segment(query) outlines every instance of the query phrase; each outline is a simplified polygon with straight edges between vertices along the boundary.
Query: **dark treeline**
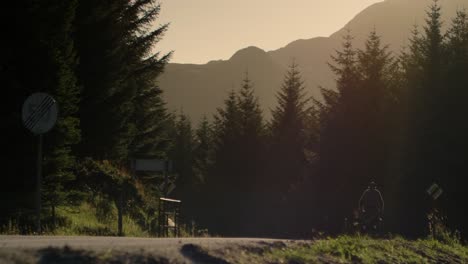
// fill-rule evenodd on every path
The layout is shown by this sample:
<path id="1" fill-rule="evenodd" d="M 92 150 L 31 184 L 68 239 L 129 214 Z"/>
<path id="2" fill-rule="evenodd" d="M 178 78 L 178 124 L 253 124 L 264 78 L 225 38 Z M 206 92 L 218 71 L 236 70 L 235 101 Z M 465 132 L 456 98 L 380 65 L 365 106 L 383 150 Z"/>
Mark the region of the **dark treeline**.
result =
<path id="1" fill-rule="evenodd" d="M 371 31 L 362 49 L 353 48 L 352 31 L 344 37 L 342 47 L 331 59 L 330 66 L 336 77 L 336 89 L 321 88 L 323 98 L 309 98 L 300 75 L 300 67 L 293 62 L 277 95 L 278 102 L 270 121 L 264 118 L 254 93 L 255 83 L 246 76 L 239 89 L 230 92 L 210 125 L 205 118 L 192 135 L 196 138 L 191 152 L 187 152 L 193 161 L 190 167 L 205 173 L 194 178 L 203 183 L 186 198 L 185 211 L 215 234 L 241 236 L 310 236 L 313 230 L 334 233 L 343 232 L 345 218 L 350 218 L 357 207 L 359 198 L 371 180 L 375 180 L 385 199 L 385 231 L 399 233 L 414 237 L 424 236 L 428 231 L 428 215 L 434 207 L 448 217 L 446 225 L 467 235 L 467 211 L 462 205 L 468 198 L 463 190 L 466 183 L 467 145 L 467 126 L 464 121 L 467 92 L 468 18 L 466 12 L 460 11 L 452 21 L 448 21 L 448 32 L 441 32 L 440 7 L 435 1 L 427 10 L 426 22 L 421 28 L 415 27 L 408 46 L 399 54 L 391 53 L 375 30 Z M 426 191 L 435 182 L 445 191 L 438 200 L 433 201 Z"/>
<path id="2" fill-rule="evenodd" d="M 8 92 L 3 104 L 4 136 L 1 142 L 7 154 L 4 160 L 0 205 L 1 209 L 0 226 L 13 220 L 25 233 L 32 229 L 31 212 L 34 207 L 36 138 L 21 125 L 21 106 L 26 97 L 34 92 L 46 92 L 55 97 L 60 108 L 59 120 L 53 130 L 45 135 L 44 178 L 42 184 L 44 226 L 53 227 L 57 224 L 56 207 L 90 203 L 103 215 L 115 206 L 121 228 L 123 215 L 129 216 L 151 235 L 156 235 L 158 198 L 162 196 L 161 185 L 163 178 L 161 174 L 132 172 L 129 161 L 135 158 L 172 159 L 175 168 L 169 178 L 176 186 L 170 197 L 182 200 L 183 223 L 206 228 L 213 234 L 232 236 L 308 237 L 315 231 L 342 233 L 345 218 L 357 207 L 359 196 L 373 178 L 384 195 L 386 231 L 417 237 L 427 234 L 427 214 L 435 207 L 448 216 L 448 225 L 467 235 L 467 212 L 462 205 L 468 198 L 465 191 L 468 157 L 468 126 L 464 121 L 468 96 L 468 15 L 461 10 L 452 21 L 440 21 L 441 10 L 436 1 L 428 10 L 425 25 L 415 28 L 407 46 L 400 54 L 391 53 L 376 31 L 370 32 L 363 49 L 354 49 L 352 31 L 344 36 L 342 46 L 330 60 L 330 67 L 335 74 L 336 88 L 321 87 L 322 98 L 311 98 L 301 77 L 300 66 L 293 61 L 277 91 L 277 106 L 271 110 L 271 119 L 266 119 L 255 93 L 255 80 L 246 73 L 238 89 L 232 90 L 212 118 L 207 116 L 194 126 L 185 113 L 168 113 L 156 80 L 171 56 L 153 51 L 169 25 L 153 28 L 161 7 L 154 0 L 116 1 L 101 0 L 47 1 L 21 0 L 0 11 L 8 36 L 2 44 L 0 77 Z M 425 189 L 435 182 L 445 191 L 439 200 L 432 201 Z M 442 23 L 449 24 L 447 32 L 442 32 Z"/>

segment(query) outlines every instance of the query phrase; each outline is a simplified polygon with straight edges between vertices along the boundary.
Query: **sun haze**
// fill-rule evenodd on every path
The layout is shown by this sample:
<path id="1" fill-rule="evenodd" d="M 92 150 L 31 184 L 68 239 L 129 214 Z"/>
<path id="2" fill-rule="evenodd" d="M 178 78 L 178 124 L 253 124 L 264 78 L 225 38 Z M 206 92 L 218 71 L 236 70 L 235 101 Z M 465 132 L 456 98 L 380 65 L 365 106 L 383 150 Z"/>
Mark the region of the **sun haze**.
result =
<path id="1" fill-rule="evenodd" d="M 170 23 L 170 27 L 165 36 L 157 46 L 156 50 L 166 52 L 175 50 L 171 62 L 203 64 L 211 60 L 227 59 L 238 50 L 250 46 L 256 46 L 267 51 L 280 48 L 297 39 L 306 39 L 319 36 L 328 36 L 341 28 L 358 13 L 366 7 L 374 3 L 383 2 L 378 0 L 283 0 L 238 0 L 234 1 L 224 0 L 161 0 L 162 8 L 158 23 Z"/>

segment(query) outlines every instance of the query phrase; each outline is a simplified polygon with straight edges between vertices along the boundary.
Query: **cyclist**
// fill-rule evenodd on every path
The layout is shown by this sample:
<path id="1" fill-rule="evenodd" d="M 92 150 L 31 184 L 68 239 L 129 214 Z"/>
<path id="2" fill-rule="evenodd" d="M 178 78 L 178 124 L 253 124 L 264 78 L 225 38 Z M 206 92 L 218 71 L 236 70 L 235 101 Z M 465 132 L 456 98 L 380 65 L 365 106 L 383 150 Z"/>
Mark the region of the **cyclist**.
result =
<path id="1" fill-rule="evenodd" d="M 377 188 L 375 182 L 371 181 L 367 189 L 363 193 L 360 198 L 359 203 L 360 212 L 362 215 L 361 219 L 363 220 L 363 229 L 371 228 L 377 230 L 382 220 L 382 216 L 384 209 L 384 201 L 380 192 Z"/>

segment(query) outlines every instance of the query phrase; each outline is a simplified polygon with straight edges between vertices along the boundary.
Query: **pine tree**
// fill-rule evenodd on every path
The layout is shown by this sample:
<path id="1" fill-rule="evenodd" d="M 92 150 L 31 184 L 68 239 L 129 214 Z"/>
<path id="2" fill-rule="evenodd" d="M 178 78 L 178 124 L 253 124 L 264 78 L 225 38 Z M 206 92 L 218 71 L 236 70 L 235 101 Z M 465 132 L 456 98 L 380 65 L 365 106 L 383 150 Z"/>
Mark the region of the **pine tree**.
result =
<path id="1" fill-rule="evenodd" d="M 247 216 L 251 216 L 250 225 L 256 220 L 251 218 L 256 192 L 263 187 L 263 182 L 260 176 L 264 162 L 263 153 L 265 133 L 261 108 L 255 95 L 252 82 L 246 74 L 242 82 L 240 92 L 230 91 L 223 108 L 219 108 L 214 121 L 214 162 L 206 180 L 206 190 L 213 193 L 212 200 L 216 198 L 218 202 L 214 207 L 218 215 L 226 218 L 223 222 L 218 224 L 214 227 L 216 231 L 226 235 L 247 234 L 253 230 L 243 219 Z"/>
<path id="2" fill-rule="evenodd" d="M 297 64 L 294 61 L 291 65 L 289 70 L 285 77 L 281 90 L 277 95 L 278 105 L 272 112 L 273 117 L 271 123 L 272 133 L 273 137 L 284 138 L 284 134 L 296 133 L 300 135 L 300 129 L 303 125 L 303 120 L 307 111 L 306 105 L 309 100 L 305 94 L 305 87 L 300 75 Z"/>
<path id="3" fill-rule="evenodd" d="M 182 113 L 180 113 L 175 124 L 174 143 L 171 156 L 174 165 L 174 171 L 176 179 L 174 193 L 170 195 L 176 198 L 182 200 L 182 209 L 185 215 L 192 219 L 186 219 L 186 221 L 197 219 L 203 219 L 203 213 L 210 213 L 204 211 L 205 204 L 203 199 L 205 195 L 202 190 L 202 184 L 210 165 L 210 161 L 209 152 L 213 149 L 206 149 L 213 146 L 208 145 L 210 139 L 206 138 L 208 134 L 201 135 L 203 143 L 199 139 L 192 129 L 192 125 L 190 119 Z M 203 133 L 208 133 L 208 127 L 204 127 Z M 203 173 L 203 175 L 197 174 L 198 173 Z M 207 144 L 203 146 L 199 144 Z"/>
<path id="4" fill-rule="evenodd" d="M 213 164 L 213 152 L 214 148 L 213 143 L 213 130 L 212 126 L 208 120 L 206 116 L 204 116 L 198 126 L 196 130 L 196 142 L 194 150 L 194 159 L 193 170 L 198 183 L 206 183 L 210 170 Z"/>
<path id="5" fill-rule="evenodd" d="M 72 147 L 80 141 L 80 127 L 77 115 L 80 98 L 80 92 L 75 74 L 77 59 L 72 37 L 74 16 L 76 7 L 76 1 L 53 1 L 39 6 L 35 18 L 38 24 L 47 29 L 38 37 L 42 40 L 48 40 L 43 48 L 47 50 L 48 60 L 46 65 L 52 72 L 51 79 L 45 81 L 44 85 L 50 85 L 47 90 L 56 99 L 59 109 L 59 116 L 55 129 L 50 133 L 46 135 L 46 150 L 44 158 L 44 172 L 43 193 L 45 205 L 50 206 L 53 224 L 55 227 L 55 208 L 60 205 L 67 204 L 67 205 L 80 203 L 79 195 L 73 185 L 75 178 L 74 172 L 75 166 L 75 155 L 72 151 Z"/>
<path id="6" fill-rule="evenodd" d="M 168 28 L 167 24 L 161 26 L 154 29 L 152 25 L 154 24 L 160 13 L 160 5 L 153 1 L 136 1 L 127 9 L 126 16 L 128 19 L 129 30 L 133 32 L 133 38 L 130 44 L 132 51 L 131 55 L 135 60 L 132 72 L 133 85 L 136 85 L 136 94 L 132 102 L 135 109 L 131 118 L 135 126 L 135 132 L 129 146 L 129 159 L 143 158 L 167 160 L 170 149 L 172 139 L 170 135 L 170 116 L 167 112 L 166 105 L 162 97 L 163 92 L 157 83 L 157 79 L 163 71 L 164 67 L 170 58 L 171 53 L 162 55 L 158 52 L 154 52 L 155 47 Z M 156 210 L 154 206 L 158 203 L 158 198 L 161 194 L 159 189 L 163 180 L 163 176 L 161 173 L 139 172 L 136 177 L 145 184 L 142 186 L 147 194 L 146 198 L 151 206 L 146 206 L 147 215 Z"/>
<path id="7" fill-rule="evenodd" d="M 215 150 L 214 140 L 215 134 L 214 135 L 213 125 L 209 122 L 207 117 L 205 115 L 200 122 L 195 132 L 195 146 L 193 152 L 193 169 L 195 180 L 199 185 L 191 186 L 194 190 L 194 197 L 191 198 L 191 204 L 194 205 L 190 210 L 192 219 L 198 224 L 206 225 L 210 225 L 213 215 L 212 208 L 208 205 L 212 204 L 213 198 L 218 199 L 210 194 L 215 189 L 212 183 L 213 178 L 217 176 L 213 172 L 215 158 L 214 154 Z"/>
<path id="8" fill-rule="evenodd" d="M 287 187 L 292 183 L 305 177 L 302 171 L 305 163 L 303 149 L 306 136 L 304 132 L 305 120 L 308 114 L 308 110 L 307 103 L 311 100 L 306 96 L 305 87 L 300 75 L 297 64 L 293 62 L 285 77 L 283 84 L 280 91 L 277 95 L 278 105 L 272 112 L 271 131 L 271 141 L 273 149 L 273 153 L 279 154 L 282 158 L 278 156 L 278 162 L 285 157 L 284 163 L 278 166 L 277 179 L 272 179 L 280 188 Z"/>
<path id="9" fill-rule="evenodd" d="M 403 194 L 404 199 L 411 202 L 405 204 L 405 212 L 414 220 L 406 223 L 405 229 L 409 230 L 414 235 L 423 235 L 426 218 L 430 205 L 423 195 L 415 196 L 414 192 L 423 193 L 434 182 L 440 182 L 440 177 L 445 173 L 446 165 L 443 161 L 446 154 L 446 146 L 444 134 L 445 121 L 443 109 L 445 105 L 446 92 L 443 83 L 444 62 L 443 58 L 444 50 L 444 38 L 441 32 L 441 9 L 437 0 L 435 0 L 427 13 L 426 22 L 423 33 L 419 35 L 413 34 L 410 44 L 410 53 L 404 65 L 404 71 L 407 78 L 406 82 L 409 90 L 409 137 L 408 158 L 406 172 L 409 176 L 404 184 L 406 188 Z"/>
<path id="10" fill-rule="evenodd" d="M 355 201 L 367 182 L 374 180 L 378 183 L 387 201 L 392 201 L 387 203 L 386 210 L 394 212 L 385 216 L 386 228 L 396 232 L 400 231 L 401 219 L 398 215 L 400 192 L 402 182 L 402 173 L 398 158 L 401 147 L 399 132 L 405 129 L 400 121 L 401 113 L 399 102 L 402 98 L 399 76 L 398 62 L 394 60 L 392 54 L 388 51 L 388 47 L 381 44 L 380 38 L 374 30 L 370 34 L 366 42 L 365 49 L 358 52 L 358 68 L 361 73 L 361 84 L 364 107 L 360 118 L 365 121 L 360 129 L 362 156 L 362 165 L 363 171 L 357 175 L 355 180 L 361 184 L 356 186 Z"/>
<path id="11" fill-rule="evenodd" d="M 84 142 L 81 147 L 83 155 L 95 157 L 99 159 L 115 159 L 124 161 L 131 155 L 160 155 L 167 139 L 161 131 L 166 117 L 164 104 L 161 98 L 161 91 L 155 84 L 155 80 L 162 71 L 171 54 L 162 55 L 153 51 L 154 45 L 159 41 L 167 29 L 167 24 L 152 30 L 150 26 L 159 15 L 160 7 L 154 0 L 136 1 L 95 1 L 81 0 L 78 8 L 77 25 L 77 46 L 80 57 L 79 75 L 83 86 L 83 93 L 84 99 L 80 111 L 82 121 Z"/>
<path id="12" fill-rule="evenodd" d="M 79 0 L 76 23 L 76 32 L 77 48 L 80 59 L 78 74 L 83 90 L 83 98 L 80 108 L 83 140 L 79 150 L 81 157 L 90 157 L 99 162 L 109 161 L 115 168 L 127 167 L 131 158 L 166 158 L 169 145 L 168 127 L 170 122 L 161 96 L 162 90 L 157 86 L 156 79 L 162 71 L 171 54 L 162 55 L 152 49 L 167 29 L 167 24 L 154 29 L 152 26 L 159 14 L 160 7 L 155 0 L 129 1 L 120 0 L 116 1 L 100 0 L 101 1 Z M 143 183 L 145 193 L 156 198 L 159 193 L 157 186 L 162 178 L 157 174 L 143 174 L 138 177 Z M 111 178 L 119 182 L 125 182 L 125 175 L 121 174 L 122 179 Z"/>
<path id="13" fill-rule="evenodd" d="M 341 191 L 348 190 L 349 164 L 349 152 L 352 151 L 349 140 L 356 129 L 350 129 L 355 125 L 354 120 L 350 120 L 349 116 L 355 116 L 356 108 L 359 104 L 359 84 L 360 76 L 357 70 L 357 53 L 352 44 L 352 37 L 349 31 L 343 38 L 342 49 L 337 51 L 335 56 L 331 57 L 333 63 L 328 64 L 335 74 L 337 87 L 336 91 L 330 89 L 322 88 L 323 103 L 319 103 L 320 118 L 319 177 L 319 187 L 323 195 L 319 195 L 319 210 L 322 217 L 317 220 L 320 227 L 336 231 L 337 227 L 341 225 L 341 220 L 346 209 L 347 205 L 343 205 L 334 198 L 338 193 L 342 197 Z"/>
<path id="14" fill-rule="evenodd" d="M 259 201 L 262 196 L 264 185 L 267 180 L 264 169 L 265 161 L 265 147 L 266 131 L 260 106 L 258 99 L 254 93 L 254 86 L 249 76 L 247 71 L 242 82 L 239 95 L 240 129 L 240 135 L 238 149 L 238 156 L 239 165 L 242 169 L 241 173 L 237 176 L 240 186 L 241 184 L 238 202 L 243 205 L 237 213 L 236 217 L 238 218 L 237 224 L 239 233 L 252 236 L 258 231 L 258 225 L 267 219 L 262 219 L 257 208 L 262 208 L 263 204 Z M 250 222 L 241 220 L 249 218 Z"/>
<path id="15" fill-rule="evenodd" d="M 229 91 L 228 97 L 224 103 L 225 104 L 224 108 L 218 108 L 217 113 L 214 117 L 214 127 L 216 135 L 216 147 L 219 151 L 223 147 L 233 142 L 239 137 L 240 128 L 239 130 L 241 119 L 238 102 L 238 97 L 234 90 Z"/>
<path id="16" fill-rule="evenodd" d="M 137 32 L 131 45 L 134 49 L 132 56 L 136 58 L 135 66 L 133 70 L 133 75 L 137 88 L 137 93 L 133 102 L 135 109 L 133 118 L 136 126 L 136 134 L 130 146 L 130 155 L 134 157 L 139 157 L 164 158 L 164 156 L 169 144 L 169 137 L 167 134 L 167 123 L 168 115 L 166 110 L 165 103 L 162 98 L 162 91 L 157 85 L 156 79 L 162 72 L 172 53 L 169 53 L 161 56 L 159 52 L 153 53 L 154 47 L 168 29 L 168 23 L 152 30 L 152 25 L 159 15 L 160 11 L 160 5 L 151 0 L 144 1 L 136 1 L 128 10 L 130 20 L 129 23 L 132 27 L 132 32 Z"/>
<path id="17" fill-rule="evenodd" d="M 280 213 L 272 227 L 275 232 L 280 232 L 282 225 L 289 224 L 288 208 L 292 213 L 295 207 L 291 202 L 290 196 L 294 193 L 295 186 L 303 181 L 309 176 L 308 165 L 308 161 L 304 150 L 307 143 L 307 133 L 305 123 L 308 114 L 309 108 L 307 104 L 310 100 L 306 94 L 304 85 L 297 65 L 294 61 L 285 75 L 281 89 L 277 94 L 278 105 L 272 112 L 272 118 L 270 126 L 270 133 L 268 154 L 268 179 L 264 184 L 270 204 L 271 216 L 275 215 L 275 207 L 280 208 Z"/>
<path id="18" fill-rule="evenodd" d="M 77 12 L 77 30 L 76 34 L 77 48 L 80 58 L 80 63 L 78 69 L 78 74 L 83 90 L 83 98 L 80 108 L 80 115 L 83 133 L 83 139 L 80 149 L 81 155 L 92 157 L 98 160 L 119 160 L 124 161 L 128 155 L 128 146 L 133 137 L 135 126 L 131 119 L 134 109 L 132 102 L 136 94 L 136 88 L 131 77 L 131 66 L 135 65 L 136 58 L 130 56 L 131 48 L 128 44 L 132 39 L 133 32 L 127 30 L 127 20 L 123 18 L 129 3 L 128 1 L 98 1 L 80 0 Z"/>
<path id="19" fill-rule="evenodd" d="M 190 119 L 182 113 L 180 113 L 176 122 L 175 127 L 174 142 L 172 158 L 174 165 L 174 171 L 177 175 L 176 186 L 176 196 L 181 199 L 184 200 L 191 197 L 191 191 L 197 183 L 193 171 L 193 161 L 194 137 Z M 188 204 L 191 201 L 187 201 Z"/>
<path id="20" fill-rule="evenodd" d="M 210 181 L 220 186 L 229 186 L 234 189 L 238 189 L 240 187 L 236 178 L 239 172 L 238 165 L 238 150 L 241 128 L 240 130 L 241 117 L 239 107 L 239 99 L 237 94 L 233 90 L 229 92 L 228 97 L 225 101 L 224 108 L 218 108 L 217 113 L 214 118 L 215 144 L 215 173 L 217 176 Z"/>
<path id="21" fill-rule="evenodd" d="M 444 186 L 444 192 L 447 197 L 442 200 L 447 201 L 443 205 L 446 210 L 450 227 L 457 230 L 466 235 L 468 232 L 467 218 L 466 210 L 461 209 L 459 205 L 467 199 L 466 190 L 462 187 L 467 185 L 467 181 L 465 176 L 467 171 L 466 167 L 467 161 L 466 150 L 468 147 L 468 141 L 466 137 L 468 130 L 468 126 L 464 120 L 467 113 L 466 106 L 466 101 L 468 97 L 468 77 L 466 73 L 468 70 L 468 14 L 464 11 L 459 11 L 456 16 L 452 21 L 451 25 L 446 35 L 447 39 L 445 53 L 447 63 L 446 67 L 447 71 L 444 77 L 444 82 L 446 93 L 444 111 L 444 118 L 446 121 L 444 129 L 447 147 L 444 154 L 446 158 L 445 162 L 446 170 L 444 177 L 440 179 L 440 184 Z"/>
<path id="22" fill-rule="evenodd" d="M 388 159 L 388 135 L 390 118 L 388 115 L 391 102 L 391 81 L 393 59 L 388 51 L 388 46 L 382 46 L 381 41 L 375 30 L 372 30 L 366 42 L 364 50 L 358 51 L 358 70 L 361 74 L 361 94 L 360 94 L 362 105 L 361 112 L 358 117 L 362 122 L 362 126 L 359 133 L 364 140 L 359 143 L 368 148 L 363 150 L 363 158 L 367 166 L 361 173 L 367 177 L 366 183 L 372 179 L 376 180 L 382 184 L 386 170 Z"/>
<path id="23" fill-rule="evenodd" d="M 283 84 L 280 91 L 277 95 L 278 105 L 272 112 L 271 131 L 271 144 L 272 148 L 269 152 L 274 153 L 275 161 L 272 163 L 278 166 L 274 170 L 276 171 L 270 183 L 278 191 L 284 195 L 290 185 L 304 177 L 302 170 L 305 162 L 303 152 L 303 148 L 305 140 L 304 127 L 304 120 L 307 114 L 307 104 L 309 100 L 306 96 L 305 91 L 305 87 L 300 75 L 297 64 L 293 61 L 289 70 L 285 76 Z"/>
<path id="24" fill-rule="evenodd" d="M 252 137 L 253 143 L 257 143 L 262 135 L 264 127 L 261 108 L 259 104 L 258 99 L 254 94 L 254 91 L 252 81 L 249 79 L 248 72 L 246 72 L 245 77 L 242 84 L 240 92 L 239 101 L 239 107 L 241 118 L 241 130 L 243 135 L 248 137 Z"/>
<path id="25" fill-rule="evenodd" d="M 343 51 L 338 51 L 336 56 L 332 57 L 334 64 L 330 65 L 337 77 L 337 93 L 330 90 L 321 90 L 326 104 L 319 104 L 321 123 L 320 148 L 319 156 L 320 160 L 320 173 L 322 190 L 326 192 L 321 203 L 324 215 L 329 217 L 326 224 L 336 233 L 342 225 L 342 219 L 348 216 L 353 209 L 362 191 L 370 180 L 374 179 L 381 184 L 385 182 L 390 153 L 389 146 L 391 131 L 391 123 L 390 110 L 392 106 L 392 75 L 395 67 L 387 47 L 381 44 L 380 38 L 374 30 L 370 33 L 363 50 L 354 50 L 351 42 L 352 38 L 349 34 L 344 36 Z"/>
<path id="26" fill-rule="evenodd" d="M 355 117 L 356 107 L 360 105 L 359 90 L 359 84 L 360 76 L 357 69 L 357 52 L 354 48 L 352 42 L 353 38 L 349 30 L 343 37 L 342 49 L 336 51 L 336 55 L 331 57 L 333 63 L 329 63 L 329 66 L 336 76 L 336 91 L 331 89 L 321 88 L 323 103 L 316 101 L 320 112 L 320 136 L 319 159 L 320 157 L 319 171 L 322 188 L 328 192 L 342 188 L 346 185 L 341 177 L 344 177 L 346 169 L 342 166 L 336 166 L 335 163 L 343 163 L 350 157 L 342 150 L 351 148 L 342 133 L 349 133 L 348 129 L 356 124 L 353 121 L 345 117 L 344 113 Z M 324 209 L 331 207 L 328 198 L 325 195 L 321 198 L 326 200 L 322 202 Z M 331 192 L 329 197 L 333 197 L 333 192 Z"/>
<path id="27" fill-rule="evenodd" d="M 337 90 L 343 102 L 353 102 L 356 95 L 356 91 L 358 88 L 358 83 L 360 78 L 359 74 L 357 70 L 357 51 L 353 47 L 351 31 L 348 29 L 347 33 L 343 37 L 342 50 L 337 50 L 336 55 L 331 57 L 334 64 L 328 63 L 329 66 L 333 72 L 337 77 L 336 81 L 337 83 Z"/>
<path id="28" fill-rule="evenodd" d="M 244 173 L 242 175 L 243 179 L 240 179 L 245 186 L 244 190 L 247 190 L 262 183 L 258 175 L 261 174 L 261 169 L 263 162 L 262 157 L 264 145 L 265 134 L 265 127 L 263 122 L 262 111 L 259 104 L 258 99 L 254 94 L 254 88 L 252 82 L 249 78 L 248 73 L 246 73 L 241 88 L 239 95 L 240 129 L 240 155 L 241 163 L 244 169 Z"/>
<path id="29" fill-rule="evenodd" d="M 212 217 L 207 223 L 215 233 L 226 235 L 235 235 L 236 221 L 235 215 L 241 205 L 236 201 L 240 191 L 244 186 L 238 177 L 242 174 L 239 151 L 241 125 L 241 116 L 239 108 L 239 100 L 238 96 L 234 90 L 229 92 L 223 108 L 218 108 L 214 118 L 214 161 L 213 170 L 208 179 L 206 188 L 210 194 L 210 199 L 212 207 Z"/>

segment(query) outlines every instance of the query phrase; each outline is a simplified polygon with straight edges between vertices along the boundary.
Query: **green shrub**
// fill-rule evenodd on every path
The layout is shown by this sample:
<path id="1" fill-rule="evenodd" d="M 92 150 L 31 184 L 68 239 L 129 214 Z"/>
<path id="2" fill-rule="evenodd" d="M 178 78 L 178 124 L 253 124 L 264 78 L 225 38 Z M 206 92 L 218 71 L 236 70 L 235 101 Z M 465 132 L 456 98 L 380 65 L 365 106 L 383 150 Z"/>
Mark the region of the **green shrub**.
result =
<path id="1" fill-rule="evenodd" d="M 429 238 L 435 240 L 436 240 L 449 245 L 457 245 L 461 243 L 461 235 L 457 230 L 453 231 L 448 227 L 446 223 L 447 219 L 446 216 L 436 209 L 433 209 L 428 215 L 428 220 Z"/>

